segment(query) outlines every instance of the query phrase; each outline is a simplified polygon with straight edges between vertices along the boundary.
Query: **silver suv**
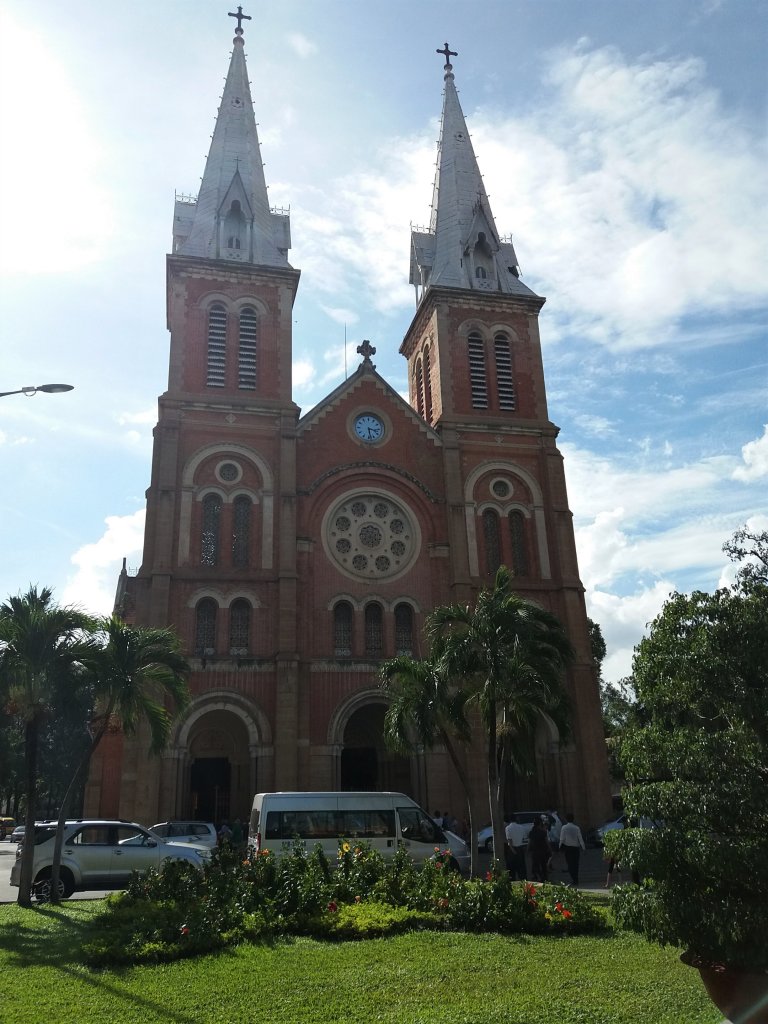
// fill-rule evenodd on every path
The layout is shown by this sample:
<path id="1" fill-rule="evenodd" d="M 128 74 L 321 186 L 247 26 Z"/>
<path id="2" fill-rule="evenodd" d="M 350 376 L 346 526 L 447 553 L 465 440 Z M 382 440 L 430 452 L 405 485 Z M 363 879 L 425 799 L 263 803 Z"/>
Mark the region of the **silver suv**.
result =
<path id="1" fill-rule="evenodd" d="M 169 858 L 188 861 L 198 867 L 204 864 L 200 852 L 189 845 L 168 843 L 136 823 L 118 820 L 84 819 L 66 821 L 59 884 L 60 898 L 68 898 L 74 891 L 124 889 L 133 871 L 143 872 L 151 867 L 155 868 Z M 56 822 L 36 822 L 34 838 L 35 848 L 32 873 L 33 897 L 45 901 L 50 895 L 50 880 L 56 829 Z M 22 848 L 20 844 L 11 871 L 10 884 L 18 887 L 20 883 Z"/>
<path id="2" fill-rule="evenodd" d="M 212 848 L 217 846 L 217 834 L 215 826 L 211 823 L 200 821 L 169 821 L 151 825 L 151 831 L 166 840 L 176 843 L 185 843 Z"/>

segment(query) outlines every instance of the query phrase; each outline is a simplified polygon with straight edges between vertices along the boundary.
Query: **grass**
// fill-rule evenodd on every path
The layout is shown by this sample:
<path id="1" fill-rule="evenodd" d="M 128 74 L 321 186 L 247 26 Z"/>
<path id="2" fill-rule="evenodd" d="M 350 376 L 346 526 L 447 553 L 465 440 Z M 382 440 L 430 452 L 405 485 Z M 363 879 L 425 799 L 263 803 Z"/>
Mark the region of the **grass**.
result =
<path id="1" fill-rule="evenodd" d="M 604 937 L 508 937 L 454 933 L 420 933 L 362 942 L 322 943 L 306 939 L 237 948 L 222 954 L 153 967 L 94 972 L 79 964 L 78 948 L 101 901 L 74 901 L 60 906 L 22 910 L 14 905 L 0 905 L 0 1018 L 4 1024 L 37 1024 L 78 1020 L 154 1024 L 241 1024 L 255 1020 L 311 1024 L 560 1024 L 717 1024 L 721 1019 L 707 999 L 696 972 L 680 964 L 675 951 L 652 946 L 628 932 Z"/>

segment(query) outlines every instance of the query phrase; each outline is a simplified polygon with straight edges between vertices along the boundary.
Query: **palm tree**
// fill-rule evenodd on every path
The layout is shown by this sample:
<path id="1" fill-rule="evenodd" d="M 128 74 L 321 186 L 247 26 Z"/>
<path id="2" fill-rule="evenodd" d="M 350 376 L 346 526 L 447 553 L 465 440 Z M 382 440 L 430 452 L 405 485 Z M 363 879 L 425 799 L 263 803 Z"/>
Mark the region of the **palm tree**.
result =
<path id="1" fill-rule="evenodd" d="M 499 767 L 511 763 L 519 769 L 526 767 L 526 757 L 539 719 L 546 714 L 560 726 L 561 736 L 567 728 L 567 700 L 562 683 L 564 669 L 573 657 L 573 650 L 560 622 L 552 614 L 513 592 L 511 572 L 503 565 L 498 571 L 492 588 L 484 588 L 479 594 L 474 608 L 458 605 L 439 607 L 427 618 L 426 630 L 433 643 L 439 643 L 444 669 L 449 678 L 461 678 L 469 691 L 469 701 L 478 705 L 487 743 L 488 790 L 495 851 L 503 850 L 503 790 L 506 772 Z"/>
<path id="2" fill-rule="evenodd" d="M 458 745 L 469 742 L 471 730 L 464 713 L 467 695 L 461 688 L 451 686 L 443 668 L 436 646 L 429 658 L 418 660 L 401 655 L 384 663 L 380 671 L 381 685 L 391 693 L 391 699 L 384 721 L 384 741 L 390 749 L 403 753 L 411 753 L 419 747 L 430 749 L 439 741 L 443 744 L 453 764 L 465 794 L 470 836 L 474 836 L 471 790 L 463 761 L 459 754 Z M 471 875 L 476 875 L 476 843 L 471 842 Z"/>
<path id="3" fill-rule="evenodd" d="M 23 847 L 18 904 L 30 906 L 34 844 L 33 840 L 37 795 L 38 749 L 41 726 L 52 704 L 57 687 L 71 682 L 81 660 L 87 656 L 91 646 L 88 633 L 93 622 L 84 612 L 72 607 L 61 607 L 54 604 L 50 588 L 30 587 L 26 594 L 11 597 L 0 608 L 0 682 L 7 711 L 20 718 L 24 724 L 25 792 L 25 842 Z"/>
<path id="4" fill-rule="evenodd" d="M 56 901 L 67 889 L 59 883 L 60 866 L 64 827 L 71 797 L 93 754 L 107 730 L 120 728 L 126 735 L 134 735 L 142 723 L 148 723 L 150 734 L 150 753 L 158 753 L 167 742 L 174 716 L 186 707 L 189 701 L 189 692 L 186 679 L 190 667 L 181 653 L 179 638 L 172 629 L 133 626 L 114 615 L 101 623 L 99 632 L 103 643 L 87 662 L 93 676 L 93 688 L 100 710 L 91 720 L 89 729 L 90 743 L 71 780 L 62 802 L 58 821 L 50 883 L 50 898 Z M 166 706 L 169 700 L 172 710 Z"/>

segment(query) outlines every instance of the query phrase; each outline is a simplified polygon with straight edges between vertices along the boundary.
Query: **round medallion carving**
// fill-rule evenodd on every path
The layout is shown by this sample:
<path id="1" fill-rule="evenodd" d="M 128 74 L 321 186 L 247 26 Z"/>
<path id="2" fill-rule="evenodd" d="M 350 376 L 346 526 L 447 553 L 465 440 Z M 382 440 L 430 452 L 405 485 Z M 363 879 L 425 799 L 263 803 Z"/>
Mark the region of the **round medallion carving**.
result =
<path id="1" fill-rule="evenodd" d="M 332 559 L 349 575 L 365 578 L 386 578 L 399 574 L 409 566 L 418 552 L 419 536 L 413 516 L 401 504 L 385 495 L 367 493 L 353 495 L 341 500 L 326 514 L 325 547 Z"/>

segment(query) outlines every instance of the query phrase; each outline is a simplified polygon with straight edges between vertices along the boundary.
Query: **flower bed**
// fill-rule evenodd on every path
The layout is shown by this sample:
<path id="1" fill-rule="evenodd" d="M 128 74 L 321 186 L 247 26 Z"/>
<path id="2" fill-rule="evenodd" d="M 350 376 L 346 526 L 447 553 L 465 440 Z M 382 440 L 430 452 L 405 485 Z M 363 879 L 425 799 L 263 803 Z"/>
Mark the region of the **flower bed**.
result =
<path id="1" fill-rule="evenodd" d="M 300 843 L 287 855 L 277 857 L 267 850 L 246 861 L 227 849 L 217 850 L 202 871 L 182 861 L 168 861 L 158 870 L 134 878 L 125 892 L 107 898 L 107 908 L 94 922 L 95 932 L 84 944 L 84 957 L 92 966 L 165 961 L 220 949 L 237 943 L 290 934 L 332 939 L 365 938 L 424 928 L 539 934 L 581 934 L 606 928 L 605 919 L 579 892 L 565 886 L 510 882 L 506 873 L 489 873 L 485 879 L 465 881 L 449 867 L 450 851 L 436 848 L 434 857 L 418 869 L 402 849 L 387 863 L 366 844 L 341 841 L 336 864 L 330 862 L 318 847 L 307 855 Z"/>

